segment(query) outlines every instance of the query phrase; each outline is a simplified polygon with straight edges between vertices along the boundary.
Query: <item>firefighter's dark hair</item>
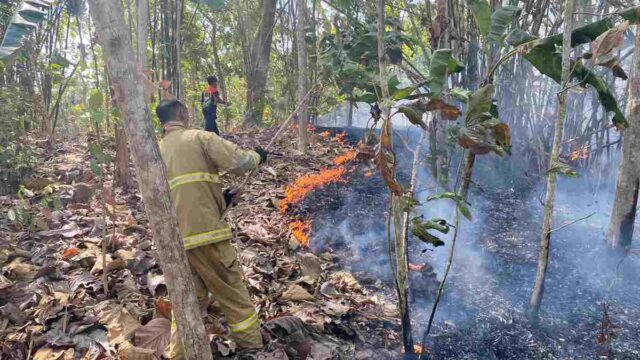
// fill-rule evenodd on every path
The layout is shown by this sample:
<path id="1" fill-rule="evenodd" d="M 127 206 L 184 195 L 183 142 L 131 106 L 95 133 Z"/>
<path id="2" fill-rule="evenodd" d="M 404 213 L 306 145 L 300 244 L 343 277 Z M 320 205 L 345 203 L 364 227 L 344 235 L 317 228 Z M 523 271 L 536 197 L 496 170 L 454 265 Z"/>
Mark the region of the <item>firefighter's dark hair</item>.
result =
<path id="1" fill-rule="evenodd" d="M 213 85 L 213 84 L 217 83 L 218 80 L 216 76 L 210 76 L 208 77 L 207 78 L 207 82 L 209 85 Z"/>
<path id="2" fill-rule="evenodd" d="M 156 108 L 156 113 L 160 121 L 163 125 L 168 122 L 176 120 L 178 116 L 179 112 L 185 106 L 179 101 L 174 99 L 172 100 L 165 100 L 161 101 L 159 105 Z"/>

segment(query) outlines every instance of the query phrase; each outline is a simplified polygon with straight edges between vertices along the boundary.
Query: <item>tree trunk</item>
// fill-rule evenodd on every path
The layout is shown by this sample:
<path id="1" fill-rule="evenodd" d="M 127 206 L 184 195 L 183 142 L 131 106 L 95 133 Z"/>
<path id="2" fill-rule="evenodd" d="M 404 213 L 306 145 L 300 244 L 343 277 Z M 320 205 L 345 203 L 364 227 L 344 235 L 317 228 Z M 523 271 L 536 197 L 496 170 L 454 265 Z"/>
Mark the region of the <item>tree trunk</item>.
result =
<path id="1" fill-rule="evenodd" d="M 276 12 L 276 0 L 261 0 L 261 18 L 258 32 L 253 41 L 247 50 L 246 62 L 245 67 L 247 86 L 247 99 L 246 112 L 244 118 L 244 122 L 245 126 L 257 125 L 262 123 L 262 115 L 265 105 L 265 95 L 268 70 L 270 59 L 271 45 Z"/>
<path id="2" fill-rule="evenodd" d="M 351 100 L 347 100 L 347 127 L 350 128 L 353 126 L 353 103 Z"/>
<path id="3" fill-rule="evenodd" d="M 398 305 L 401 321 L 403 348 L 406 356 L 412 356 L 414 352 L 410 314 L 408 304 L 408 284 L 407 280 L 408 268 L 407 242 L 406 235 L 408 229 L 405 222 L 408 218 L 402 208 L 401 202 L 401 198 L 392 192 L 390 198 L 391 204 L 391 213 L 388 215 L 393 219 L 394 229 L 394 237 L 396 274 L 395 275 L 398 299 Z M 382 92 L 382 99 L 385 100 L 389 98 L 389 92 L 386 71 L 386 63 L 385 58 L 386 50 L 384 41 L 385 27 L 385 0 L 377 0 L 377 47 L 379 71 L 379 79 Z M 390 109 L 383 106 L 382 110 L 385 121 L 384 126 L 388 129 L 388 133 L 391 139 L 393 138 Z"/>
<path id="4" fill-rule="evenodd" d="M 638 150 L 640 146 L 640 26 L 636 26 L 636 37 L 635 50 L 628 90 L 627 115 L 630 126 L 624 133 L 621 160 L 616 188 L 616 194 L 609 229 L 609 243 L 614 248 L 619 249 L 631 247 L 640 188 L 640 154 Z"/>
<path id="5" fill-rule="evenodd" d="M 295 1 L 298 18 L 296 22 L 296 39 L 298 63 L 298 101 L 302 102 L 307 93 L 308 89 L 307 49 L 305 40 L 306 16 L 307 18 L 306 0 L 297 0 Z M 298 150 L 303 153 L 306 153 L 308 145 L 308 133 L 307 129 L 308 123 L 308 108 L 305 101 L 298 113 L 299 122 L 298 133 Z"/>
<path id="6" fill-rule="evenodd" d="M 554 205 L 557 176 L 556 172 L 547 172 L 547 187 L 546 198 L 544 208 L 544 215 L 541 235 L 539 257 L 536 278 L 529 306 L 529 315 L 532 320 L 537 321 L 539 317 L 539 311 L 544 292 L 544 284 L 548 265 L 551 237 L 551 229 Z M 571 34 L 573 27 L 573 18 L 574 0 L 565 0 L 562 58 L 562 78 L 560 92 L 558 95 L 558 112 L 555 125 L 553 142 L 548 169 L 552 168 L 559 159 L 560 148 L 562 143 L 564 122 L 567 114 L 567 96 L 571 70 L 570 66 L 571 38 Z"/>
<path id="7" fill-rule="evenodd" d="M 114 89 L 116 102 L 125 121 L 126 130 L 131 144 L 131 151 L 137 172 L 138 181 L 144 200 L 145 210 L 153 230 L 154 240 L 170 294 L 174 314 L 187 359 L 200 360 L 211 360 L 212 356 L 195 293 L 195 288 L 179 231 L 174 207 L 170 199 L 165 166 L 161 159 L 158 146 L 155 140 L 150 111 L 145 102 L 144 93 L 144 84 L 142 74 L 136 71 L 137 67 L 126 25 L 123 18 L 123 10 L 120 1 L 89 0 L 91 16 L 94 20 Z"/>
<path id="8" fill-rule="evenodd" d="M 147 46 L 149 23 L 149 0 L 137 0 L 137 7 L 136 11 L 137 19 L 137 58 L 139 66 L 143 71 L 146 68 L 147 58 Z"/>
<path id="9" fill-rule="evenodd" d="M 122 125 L 117 124 L 115 130 L 116 154 L 116 183 L 125 191 L 129 190 L 130 186 L 129 165 L 129 151 L 126 138 L 126 133 Z"/>

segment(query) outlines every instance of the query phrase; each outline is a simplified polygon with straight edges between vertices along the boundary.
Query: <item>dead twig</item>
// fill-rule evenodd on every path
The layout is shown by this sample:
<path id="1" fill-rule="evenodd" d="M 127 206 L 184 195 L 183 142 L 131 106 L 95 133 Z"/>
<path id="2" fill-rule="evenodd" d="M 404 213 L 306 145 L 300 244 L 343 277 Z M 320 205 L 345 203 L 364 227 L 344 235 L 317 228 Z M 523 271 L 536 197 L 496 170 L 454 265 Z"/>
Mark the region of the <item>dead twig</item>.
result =
<path id="1" fill-rule="evenodd" d="M 595 212 L 584 217 L 574 220 L 559 227 L 555 229 L 550 230 L 549 233 L 550 234 L 556 231 L 558 231 L 569 226 L 574 224 L 578 222 L 589 218 L 596 214 Z"/>

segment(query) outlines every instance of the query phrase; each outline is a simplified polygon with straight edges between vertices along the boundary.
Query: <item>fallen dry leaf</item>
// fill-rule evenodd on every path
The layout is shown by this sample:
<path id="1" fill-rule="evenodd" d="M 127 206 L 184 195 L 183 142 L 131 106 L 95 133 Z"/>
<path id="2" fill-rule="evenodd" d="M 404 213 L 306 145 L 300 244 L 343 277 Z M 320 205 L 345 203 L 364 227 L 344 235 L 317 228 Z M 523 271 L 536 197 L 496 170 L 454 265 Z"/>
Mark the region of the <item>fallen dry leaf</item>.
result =
<path id="1" fill-rule="evenodd" d="M 169 320 L 163 317 L 153 319 L 145 325 L 138 328 L 135 332 L 135 345 L 138 347 L 151 350 L 158 358 L 162 356 L 166 347 L 169 343 L 171 336 L 171 324 Z"/>
<path id="2" fill-rule="evenodd" d="M 299 301 L 311 301 L 315 300 L 315 297 L 302 287 L 296 284 L 292 284 L 281 296 L 280 299 L 284 300 Z"/>

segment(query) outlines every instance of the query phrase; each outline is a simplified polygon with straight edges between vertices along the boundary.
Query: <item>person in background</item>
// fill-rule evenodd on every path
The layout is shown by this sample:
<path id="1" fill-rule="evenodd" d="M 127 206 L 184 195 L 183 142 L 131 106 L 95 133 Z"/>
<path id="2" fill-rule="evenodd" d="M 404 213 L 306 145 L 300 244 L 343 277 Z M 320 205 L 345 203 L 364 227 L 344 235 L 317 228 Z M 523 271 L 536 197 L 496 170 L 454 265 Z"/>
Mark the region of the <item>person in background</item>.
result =
<path id="1" fill-rule="evenodd" d="M 239 350 L 239 359 L 254 359 L 257 352 L 263 346 L 258 314 L 249 296 L 235 248 L 231 242 L 233 235 L 230 226 L 221 218 L 224 210 L 233 204 L 239 190 L 223 189 L 220 177 L 221 172 L 239 175 L 250 172 L 266 161 L 267 154 L 263 149 L 245 150 L 211 132 L 187 128 L 188 118 L 187 108 L 178 100 L 172 99 L 162 101 L 155 110 L 164 130 L 164 136 L 159 145 L 162 158 L 166 165 L 171 197 L 177 213 L 179 226 L 196 287 L 197 296 L 201 303 L 206 303 L 209 293 L 213 295 L 225 316 L 231 335 Z M 176 325 L 173 321 L 169 353 L 172 360 L 184 360 L 184 352 L 176 331 Z"/>
<path id="2" fill-rule="evenodd" d="M 217 104 L 228 105 L 231 103 L 221 99 L 217 83 L 218 81 L 215 76 L 209 76 L 207 79 L 208 86 L 202 94 L 201 97 L 202 109 L 205 120 L 205 130 L 220 135 L 220 133 L 217 124 Z"/>

